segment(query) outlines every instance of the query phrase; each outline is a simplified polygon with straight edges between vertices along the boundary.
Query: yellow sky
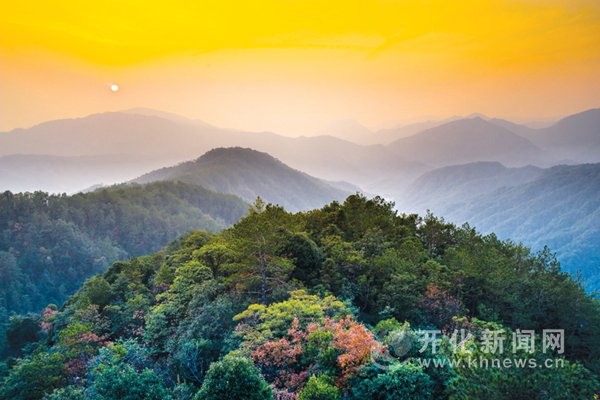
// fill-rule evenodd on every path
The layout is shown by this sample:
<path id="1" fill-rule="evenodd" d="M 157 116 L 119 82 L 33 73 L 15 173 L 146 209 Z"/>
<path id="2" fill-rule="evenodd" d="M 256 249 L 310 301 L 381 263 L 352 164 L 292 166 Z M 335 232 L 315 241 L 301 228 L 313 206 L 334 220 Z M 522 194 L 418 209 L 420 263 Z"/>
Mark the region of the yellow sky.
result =
<path id="1" fill-rule="evenodd" d="M 30 125 L 45 120 L 134 107 L 149 107 L 202 119 L 221 126 L 258 130 L 272 130 L 290 134 L 311 134 L 331 120 L 353 118 L 371 127 L 390 121 L 478 112 L 512 118 L 548 118 L 600 106 L 600 2 L 596 0 L 460 1 L 335 1 L 222 1 L 52 1 L 4 2 L 0 20 L 0 131 Z M 110 92 L 112 82 L 122 87 L 117 93 Z"/>

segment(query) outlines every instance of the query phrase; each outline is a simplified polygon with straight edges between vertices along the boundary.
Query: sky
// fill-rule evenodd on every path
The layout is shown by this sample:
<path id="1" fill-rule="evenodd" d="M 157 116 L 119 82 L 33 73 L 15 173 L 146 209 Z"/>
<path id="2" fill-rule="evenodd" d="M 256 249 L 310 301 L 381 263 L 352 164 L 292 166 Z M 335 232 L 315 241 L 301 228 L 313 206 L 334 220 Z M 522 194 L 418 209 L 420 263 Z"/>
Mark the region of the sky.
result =
<path id="1" fill-rule="evenodd" d="M 352 118 L 372 128 L 396 121 L 413 121 L 426 117 L 446 117 L 476 112 L 518 120 L 550 119 L 600 106 L 600 2 L 596 0 L 543 0 L 435 1 L 349 0 L 179 1 L 23 1 L 4 2 L 0 20 L 0 131 L 31 126 L 42 121 L 138 107 L 147 107 L 200 119 L 219 126 L 251 130 L 267 130 L 292 135 L 311 135 L 332 121 Z"/>

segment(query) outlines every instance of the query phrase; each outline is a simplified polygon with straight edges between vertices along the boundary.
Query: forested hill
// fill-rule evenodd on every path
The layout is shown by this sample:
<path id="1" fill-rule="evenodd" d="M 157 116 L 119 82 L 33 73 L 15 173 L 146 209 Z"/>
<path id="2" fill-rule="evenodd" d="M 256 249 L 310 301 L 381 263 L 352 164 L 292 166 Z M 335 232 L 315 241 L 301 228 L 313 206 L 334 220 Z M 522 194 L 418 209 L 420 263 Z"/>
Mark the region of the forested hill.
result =
<path id="1" fill-rule="evenodd" d="M 194 400 L 245 399 L 249 400 L 480 399 L 592 399 L 600 388 L 600 307 L 568 274 L 562 273 L 549 253 L 531 254 L 526 247 L 498 240 L 494 235 L 482 236 L 469 227 L 457 227 L 436 218 L 398 215 L 392 203 L 353 195 L 342 204 L 334 203 L 307 213 L 291 214 L 280 208 L 256 202 L 246 217 L 218 235 L 198 231 L 172 243 L 161 252 L 112 265 L 104 274 L 90 279 L 60 310 L 50 306 L 39 316 L 10 320 L 6 352 L 19 358 L 9 360 L 0 382 L 0 398 L 15 400 L 67 400 L 101 399 Z M 542 348 L 543 329 L 565 329 L 563 353 Z M 500 358 L 533 360 L 539 368 L 511 366 L 481 367 L 468 360 L 490 360 Z M 417 329 L 439 329 L 440 346 L 422 348 Z M 511 340 L 517 329 L 535 331 L 534 343 L 523 349 Z M 484 344 L 491 331 L 505 339 L 502 354 Z M 470 334 L 460 345 L 451 346 L 451 334 L 463 328 Z M 443 361 L 440 367 L 418 363 L 423 357 Z M 558 363 L 543 367 L 547 359 Z"/>
<path id="2" fill-rule="evenodd" d="M 486 233 L 493 232 L 502 238 L 520 241 L 538 251 L 546 245 L 556 252 L 564 270 L 574 273 L 579 272 L 586 278 L 588 287 L 593 290 L 600 288 L 600 183 L 600 164 L 563 165 L 545 169 L 530 167 L 514 169 L 488 163 L 475 163 L 459 166 L 442 168 L 424 175 L 412 185 L 404 205 L 407 210 L 417 213 L 429 208 L 433 213 L 458 224 L 466 222 Z"/>
<path id="3" fill-rule="evenodd" d="M 350 193 L 331 184 L 289 167 L 269 154 L 246 148 L 235 147 L 213 149 L 197 159 L 174 166 L 157 170 L 144 175 L 134 180 L 134 182 L 143 183 L 168 180 L 185 182 L 199 185 L 219 192 L 235 194 L 247 201 L 251 202 L 259 196 L 271 203 L 280 205 L 292 211 L 308 210 L 320 207 L 334 200 L 342 200 Z"/>
<path id="4" fill-rule="evenodd" d="M 236 222 L 247 211 L 247 205 L 236 196 L 217 193 L 200 187 L 182 183 L 163 182 L 146 185 L 121 185 L 73 196 L 47 194 L 42 192 L 14 194 L 10 192 L 0 193 L 0 310 L 20 313 L 40 310 L 49 303 L 61 304 L 87 278 L 103 271 L 114 261 L 157 251 L 180 235 L 195 229 L 218 231 Z"/>

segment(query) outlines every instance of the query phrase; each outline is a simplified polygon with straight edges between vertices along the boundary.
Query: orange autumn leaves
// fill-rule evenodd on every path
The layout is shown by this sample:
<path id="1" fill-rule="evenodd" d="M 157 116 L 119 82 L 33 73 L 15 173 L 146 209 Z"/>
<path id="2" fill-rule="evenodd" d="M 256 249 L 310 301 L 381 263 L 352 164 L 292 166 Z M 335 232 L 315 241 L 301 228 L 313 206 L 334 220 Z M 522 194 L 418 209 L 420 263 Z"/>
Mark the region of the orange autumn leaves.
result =
<path id="1" fill-rule="evenodd" d="M 287 331 L 280 335 L 275 334 L 270 330 L 261 330 L 262 327 L 273 326 L 273 321 L 268 312 L 261 317 L 258 326 L 252 327 L 243 323 L 239 325 L 238 334 L 246 336 L 245 348 L 249 349 L 250 355 L 265 377 L 275 388 L 291 390 L 298 393 L 311 375 L 327 375 L 332 377 L 338 387 L 344 387 L 352 377 L 357 375 L 360 369 L 370 362 L 372 352 L 382 348 L 382 346 L 365 326 L 353 320 L 349 313 L 344 317 L 323 315 L 301 323 L 298 317 L 294 315 Z M 322 305 L 313 303 L 308 307 L 314 311 Z M 264 335 L 246 335 L 252 330 Z M 295 311 L 288 309 L 288 317 Z M 283 302 L 274 306 L 279 307 Z"/>
<path id="2" fill-rule="evenodd" d="M 338 381 L 343 384 L 352 376 L 356 374 L 361 367 L 369 361 L 372 352 L 381 345 L 374 338 L 372 333 L 367 330 L 365 326 L 356 322 L 352 321 L 350 316 L 340 321 L 335 321 L 328 319 L 325 322 L 325 328 L 333 330 L 334 335 L 333 346 L 341 352 L 337 359 L 339 365 L 342 371 L 342 373 Z"/>

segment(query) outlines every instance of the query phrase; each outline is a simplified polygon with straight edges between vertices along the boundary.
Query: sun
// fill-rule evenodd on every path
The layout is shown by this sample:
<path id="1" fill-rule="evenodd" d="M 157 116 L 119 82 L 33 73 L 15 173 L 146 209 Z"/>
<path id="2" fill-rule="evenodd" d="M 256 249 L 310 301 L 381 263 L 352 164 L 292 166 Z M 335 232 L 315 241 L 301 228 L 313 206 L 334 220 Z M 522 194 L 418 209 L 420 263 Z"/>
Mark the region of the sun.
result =
<path id="1" fill-rule="evenodd" d="M 110 87 L 111 91 L 114 92 L 118 92 L 120 88 L 119 85 L 115 84 L 112 84 Z"/>

